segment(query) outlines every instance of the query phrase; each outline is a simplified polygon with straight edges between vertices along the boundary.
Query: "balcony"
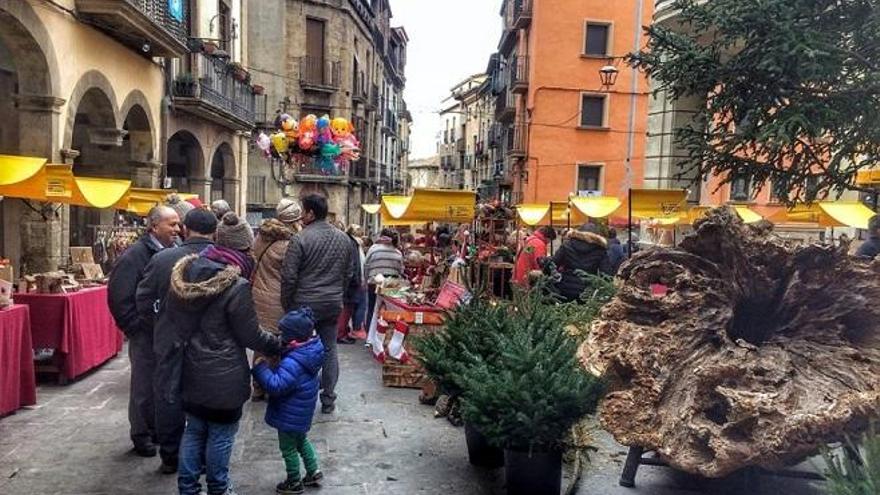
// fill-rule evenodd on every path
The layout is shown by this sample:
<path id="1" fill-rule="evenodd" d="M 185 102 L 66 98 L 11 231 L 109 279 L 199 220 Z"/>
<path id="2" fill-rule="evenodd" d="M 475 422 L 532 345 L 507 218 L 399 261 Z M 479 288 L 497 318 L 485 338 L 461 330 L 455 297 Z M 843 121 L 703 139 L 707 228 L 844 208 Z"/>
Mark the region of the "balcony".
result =
<path id="1" fill-rule="evenodd" d="M 340 88 L 341 70 L 341 63 L 337 61 L 329 61 L 321 57 L 304 56 L 300 58 L 299 66 L 300 72 L 299 82 L 303 90 L 330 94 L 335 92 Z"/>
<path id="2" fill-rule="evenodd" d="M 92 24 L 138 52 L 150 56 L 175 58 L 187 54 L 187 31 L 186 24 L 188 2 L 181 2 L 181 10 L 176 12 L 169 10 L 169 0 L 75 0 L 76 14 L 86 22 Z"/>
<path id="3" fill-rule="evenodd" d="M 371 86 L 367 108 L 371 110 L 376 110 L 378 107 L 380 102 L 379 89 L 375 84 Z"/>
<path id="4" fill-rule="evenodd" d="M 386 109 L 385 113 L 385 117 L 383 121 L 383 129 L 386 133 L 390 134 L 397 135 L 398 129 L 398 118 L 396 113 L 389 109 Z"/>
<path id="5" fill-rule="evenodd" d="M 508 128 L 507 135 L 507 155 L 511 158 L 523 158 L 526 156 L 527 136 L 527 124 L 520 122 L 522 123 L 517 123 Z"/>
<path id="6" fill-rule="evenodd" d="M 305 164 L 295 165 L 292 166 L 292 173 L 295 181 L 305 183 L 345 183 L 348 179 L 347 173 L 330 173 L 320 168 L 312 161 Z"/>
<path id="7" fill-rule="evenodd" d="M 516 46 L 518 38 L 518 30 L 510 28 L 505 28 L 502 35 L 498 48 L 500 53 L 505 55 L 510 53 L 512 49 Z"/>
<path id="8" fill-rule="evenodd" d="M 523 29 L 527 27 L 531 24 L 533 11 L 533 0 L 514 0 L 514 26 L 518 29 Z M 665 0 L 658 0 L 663 1 Z"/>
<path id="9" fill-rule="evenodd" d="M 481 157 L 485 155 L 485 143 L 482 141 L 478 141 L 475 145 L 475 156 L 477 157 Z"/>
<path id="10" fill-rule="evenodd" d="M 360 72 L 356 73 L 353 79 L 352 98 L 353 103 L 358 104 L 366 104 L 368 101 L 368 95 L 367 84 L 364 72 Z"/>
<path id="11" fill-rule="evenodd" d="M 496 119 L 501 122 L 511 122 L 516 114 L 514 95 L 507 91 L 505 91 L 496 97 L 495 113 Z"/>
<path id="12" fill-rule="evenodd" d="M 466 140 L 463 138 L 458 138 L 456 141 L 455 151 L 458 153 L 465 153 L 466 151 Z"/>
<path id="13" fill-rule="evenodd" d="M 251 85 L 235 78 L 231 66 L 221 59 L 210 57 L 200 53 L 191 54 L 191 67 L 195 68 L 195 73 L 180 72 L 175 75 L 172 92 L 175 107 L 204 119 L 234 130 L 252 130 L 255 124 L 255 107 L 256 99 Z"/>
<path id="14" fill-rule="evenodd" d="M 513 66 L 511 72 L 511 80 L 510 87 L 512 92 L 519 94 L 527 92 L 529 84 L 529 60 L 528 56 L 517 56 L 513 61 Z"/>

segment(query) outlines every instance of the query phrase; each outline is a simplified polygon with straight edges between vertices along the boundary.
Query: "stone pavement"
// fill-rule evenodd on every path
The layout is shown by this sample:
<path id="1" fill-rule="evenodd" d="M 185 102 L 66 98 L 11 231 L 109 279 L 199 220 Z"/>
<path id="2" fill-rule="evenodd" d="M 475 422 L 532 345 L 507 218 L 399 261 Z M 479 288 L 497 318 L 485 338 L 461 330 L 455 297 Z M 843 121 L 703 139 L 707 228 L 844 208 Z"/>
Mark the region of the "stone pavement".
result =
<path id="1" fill-rule="evenodd" d="M 433 408 L 417 404 L 418 391 L 383 388 L 379 368 L 359 344 L 342 348 L 338 409 L 332 417 L 318 414 L 310 436 L 317 447 L 326 480 L 320 491 L 326 495 L 419 494 L 501 494 L 503 482 L 501 471 L 487 472 L 472 468 L 467 461 L 463 430 L 433 417 Z M 69 385 L 42 384 L 38 391 L 38 405 L 0 420 L 0 495 L 176 494 L 176 477 L 157 474 L 158 458 L 144 459 L 131 455 L 127 429 L 128 359 L 122 354 L 97 371 Z M 616 484 L 626 451 L 601 432 L 597 437 L 599 452 L 592 456 L 577 493 L 584 495 L 664 495 L 721 493 L 716 486 L 698 487 L 667 469 L 642 467 L 635 490 L 622 488 Z M 237 439 L 232 464 L 232 476 L 241 495 L 273 494 L 275 485 L 283 476 L 283 466 L 276 444 L 275 432 L 263 423 L 264 403 L 247 403 Z M 819 491 L 805 483 L 762 478 L 730 493 L 819 495 Z"/>

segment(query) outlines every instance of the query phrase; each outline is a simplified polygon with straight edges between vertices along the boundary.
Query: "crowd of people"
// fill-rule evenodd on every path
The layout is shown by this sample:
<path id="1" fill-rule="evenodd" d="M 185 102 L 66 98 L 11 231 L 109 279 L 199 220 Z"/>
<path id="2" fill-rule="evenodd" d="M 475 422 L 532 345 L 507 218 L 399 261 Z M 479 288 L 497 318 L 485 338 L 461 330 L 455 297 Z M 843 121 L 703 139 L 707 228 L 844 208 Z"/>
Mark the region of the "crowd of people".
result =
<path id="1" fill-rule="evenodd" d="M 299 202 L 286 198 L 278 204 L 275 218 L 262 223 L 257 233 L 221 200 L 207 207 L 173 198 L 148 212 L 146 234 L 118 260 L 110 276 L 108 303 L 115 321 L 128 339 L 132 373 L 129 407 L 130 436 L 135 454 L 145 457 L 161 456 L 160 473 L 177 474 L 179 494 L 202 494 L 201 475 L 205 474 L 207 494 L 234 494 L 229 474 L 229 462 L 244 404 L 250 399 L 268 401 L 266 423 L 278 430 L 279 449 L 288 472 L 275 489 L 281 495 L 302 493 L 305 486 L 317 485 L 323 477 L 315 451 L 307 437 L 319 397 L 323 414 L 334 413 L 339 372 L 337 343 L 349 343 L 362 334 L 366 310 L 369 253 L 364 252 L 357 225 L 346 232 L 327 222 L 328 206 L 325 197 L 310 194 Z M 245 351 L 254 350 L 253 369 Z"/>

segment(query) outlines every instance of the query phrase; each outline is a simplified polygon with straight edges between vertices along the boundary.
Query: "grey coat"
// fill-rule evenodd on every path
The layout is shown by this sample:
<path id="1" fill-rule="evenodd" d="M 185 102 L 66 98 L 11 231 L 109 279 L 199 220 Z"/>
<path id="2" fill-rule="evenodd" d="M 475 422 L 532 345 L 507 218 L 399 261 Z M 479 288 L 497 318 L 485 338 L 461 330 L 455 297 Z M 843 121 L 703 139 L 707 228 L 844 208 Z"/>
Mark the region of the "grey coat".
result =
<path id="1" fill-rule="evenodd" d="M 323 315 L 331 316 L 340 312 L 343 304 L 343 296 L 357 267 L 352 265 L 352 254 L 351 240 L 348 235 L 332 226 L 325 221 L 317 221 L 308 225 L 300 232 L 293 236 L 289 244 L 282 268 L 281 301 L 285 313 L 303 306 L 310 306 L 319 317 Z"/>

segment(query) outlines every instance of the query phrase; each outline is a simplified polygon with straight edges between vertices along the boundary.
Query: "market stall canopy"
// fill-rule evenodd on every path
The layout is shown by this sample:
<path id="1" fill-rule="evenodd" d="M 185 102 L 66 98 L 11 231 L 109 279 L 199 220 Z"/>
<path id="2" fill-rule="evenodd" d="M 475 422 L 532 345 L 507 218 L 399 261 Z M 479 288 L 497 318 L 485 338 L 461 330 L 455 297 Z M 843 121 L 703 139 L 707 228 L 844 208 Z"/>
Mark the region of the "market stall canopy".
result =
<path id="1" fill-rule="evenodd" d="M 632 217 L 640 219 L 650 219 L 662 225 L 671 225 L 680 222 L 687 214 L 688 207 L 687 202 L 687 191 L 678 189 L 631 189 L 630 194 L 630 200 Z"/>
<path id="2" fill-rule="evenodd" d="M 70 203 L 75 187 L 72 171 L 72 165 L 64 165 L 44 164 L 33 174 L 24 180 L 7 185 L 0 186 L 0 195 L 8 197 L 30 200 Z"/>
<path id="3" fill-rule="evenodd" d="M 173 190 L 152 189 L 144 188 L 131 188 L 128 193 L 115 204 L 116 208 L 124 210 L 142 216 L 146 216 L 151 208 L 166 201 L 168 195 L 177 192 Z"/>
<path id="4" fill-rule="evenodd" d="M 720 206 L 695 206 L 688 209 L 685 215 L 683 215 L 678 223 L 680 225 L 693 225 L 694 222 L 704 217 L 711 210 Z M 763 216 L 745 206 L 731 206 L 743 222 L 747 224 L 755 223 L 763 220 Z"/>
<path id="5" fill-rule="evenodd" d="M 103 209 L 113 207 L 128 193 L 131 188 L 131 181 L 127 180 L 85 177 L 73 177 L 74 187 L 73 193 L 70 204 L 82 206 L 88 206 Z"/>
<path id="6" fill-rule="evenodd" d="M 528 226 L 536 226 L 546 219 L 550 209 L 549 204 L 523 204 L 515 207 L 522 223 Z"/>
<path id="7" fill-rule="evenodd" d="M 462 223 L 471 222 L 475 216 L 476 196 L 475 192 L 453 190 L 415 189 L 412 196 L 383 196 L 381 212 L 382 216 L 382 223 L 386 225 L 409 225 L 433 222 Z"/>
<path id="8" fill-rule="evenodd" d="M 585 216 L 591 218 L 606 218 L 618 211 L 622 205 L 621 200 L 615 197 L 599 196 L 601 197 L 574 197 L 570 199 L 571 204 Z"/>
<path id="9" fill-rule="evenodd" d="M 380 210 L 382 206 L 381 204 L 362 204 L 361 206 L 363 210 L 367 213 L 372 215 L 378 213 Z"/>
<path id="10" fill-rule="evenodd" d="M 7 155 L 0 155 L 0 186 L 7 186 L 22 182 L 29 179 L 39 172 L 48 161 L 44 158 Z"/>
<path id="11" fill-rule="evenodd" d="M 784 210 L 770 218 L 775 223 L 810 223 L 817 224 L 822 227 L 849 227 L 863 229 L 868 229 L 868 220 L 876 213 L 860 202 L 854 201 L 840 201 L 838 202 L 823 202 L 806 205 L 800 204 L 788 210 Z"/>

